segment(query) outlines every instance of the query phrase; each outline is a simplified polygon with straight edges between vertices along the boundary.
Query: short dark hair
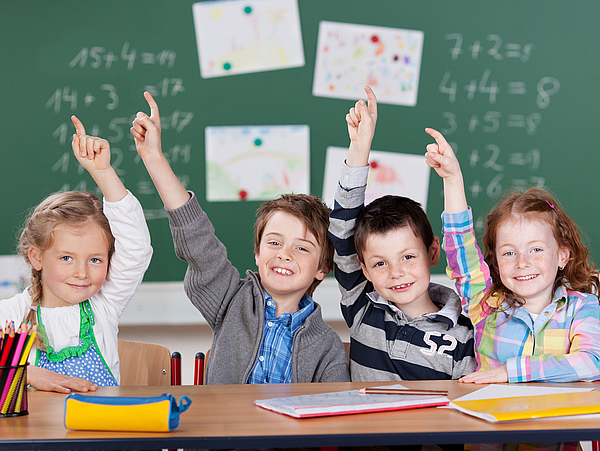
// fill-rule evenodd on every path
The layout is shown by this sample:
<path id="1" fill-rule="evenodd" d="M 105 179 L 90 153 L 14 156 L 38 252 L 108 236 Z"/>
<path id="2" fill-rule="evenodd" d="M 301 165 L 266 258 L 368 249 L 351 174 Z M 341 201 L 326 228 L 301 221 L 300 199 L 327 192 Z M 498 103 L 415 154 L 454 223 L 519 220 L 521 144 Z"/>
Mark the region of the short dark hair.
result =
<path id="1" fill-rule="evenodd" d="M 263 233 L 268 222 L 274 214 L 280 211 L 290 214 L 298 218 L 315 237 L 321 249 L 319 268 L 327 273 L 332 269 L 334 248 L 332 243 L 327 234 L 329 223 L 330 209 L 321 199 L 314 195 L 306 194 L 283 194 L 276 199 L 263 203 L 256 212 L 257 219 L 254 230 L 254 253 L 258 255 Z M 321 280 L 315 279 L 307 290 L 306 294 L 311 297 Z"/>
<path id="2" fill-rule="evenodd" d="M 415 235 L 421 239 L 428 250 L 433 243 L 434 239 L 433 230 L 424 210 L 419 203 L 407 197 L 391 195 L 387 195 L 376 199 L 366 206 L 359 214 L 356 221 L 354 240 L 357 254 L 360 262 L 364 263 L 363 255 L 368 237 L 373 234 L 383 234 L 402 227 L 410 226 Z"/>

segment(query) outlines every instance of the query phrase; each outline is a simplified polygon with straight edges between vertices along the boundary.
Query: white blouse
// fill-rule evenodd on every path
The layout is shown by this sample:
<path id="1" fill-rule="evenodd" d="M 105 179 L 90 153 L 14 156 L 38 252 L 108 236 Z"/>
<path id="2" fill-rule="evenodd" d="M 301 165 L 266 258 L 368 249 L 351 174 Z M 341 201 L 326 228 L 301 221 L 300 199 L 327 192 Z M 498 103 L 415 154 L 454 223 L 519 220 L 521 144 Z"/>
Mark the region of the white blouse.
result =
<path id="1" fill-rule="evenodd" d="M 99 292 L 90 298 L 90 302 L 95 320 L 93 331 L 100 352 L 116 380 L 120 383 L 118 347 L 118 320 L 140 284 L 151 260 L 152 250 L 149 233 L 141 205 L 134 195 L 129 192 L 124 198 L 117 202 L 104 202 L 104 212 L 109 221 L 112 232 L 115 238 L 115 249 L 110 262 L 108 276 Z M 42 322 L 45 328 L 51 346 L 56 353 L 67 347 L 79 345 L 80 313 L 79 304 L 70 306 L 51 308 L 41 307 Z M 9 299 L 0 300 L 0 324 L 4 325 L 6 321 L 14 321 L 17 328 L 30 310 L 31 300 L 28 289 Z M 37 353 L 32 351 L 29 357 L 29 364 L 35 364 Z"/>

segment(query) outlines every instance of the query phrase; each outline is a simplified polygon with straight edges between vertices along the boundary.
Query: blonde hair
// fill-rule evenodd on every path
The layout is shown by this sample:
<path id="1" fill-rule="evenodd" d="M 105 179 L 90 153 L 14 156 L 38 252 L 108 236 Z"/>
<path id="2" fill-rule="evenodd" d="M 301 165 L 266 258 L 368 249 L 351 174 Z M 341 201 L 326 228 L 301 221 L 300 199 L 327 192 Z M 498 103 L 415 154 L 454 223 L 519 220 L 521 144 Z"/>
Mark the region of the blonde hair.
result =
<path id="1" fill-rule="evenodd" d="M 52 247 L 54 240 L 54 231 L 57 225 L 64 225 L 74 227 L 81 227 L 81 224 L 90 221 L 98 225 L 105 236 L 108 244 L 109 254 L 109 262 L 114 250 L 114 237 L 111 232 L 109 222 L 104 214 L 102 201 L 95 195 L 87 192 L 68 191 L 53 194 L 49 196 L 30 212 L 20 235 L 18 246 L 18 251 L 31 268 L 31 285 L 28 290 L 32 300 L 32 308 L 28 313 L 25 320 L 37 325 L 36 307 L 40 304 L 43 290 L 41 272 L 35 269 L 31 263 L 28 254 L 31 247 L 37 248 L 42 252 Z M 40 329 L 33 344 L 39 349 L 45 349 L 46 338 Z"/>
<path id="2" fill-rule="evenodd" d="M 279 198 L 263 203 L 256 212 L 257 218 L 254 230 L 254 254 L 259 255 L 260 245 L 263 233 L 268 222 L 274 214 L 280 211 L 288 213 L 298 218 L 315 237 L 321 248 L 321 252 L 319 264 L 319 268 L 327 273 L 333 268 L 333 255 L 334 251 L 333 244 L 327 235 L 329 224 L 329 214 L 331 210 L 326 205 L 321 199 L 314 195 L 302 194 L 283 194 Z M 305 295 L 312 296 L 316 288 L 321 282 L 321 280 L 315 279 L 306 291 Z"/>
<path id="3" fill-rule="evenodd" d="M 576 224 L 566 213 L 555 198 L 546 190 L 539 188 L 531 188 L 523 192 L 510 194 L 498 203 L 488 215 L 483 239 L 484 247 L 484 258 L 490 269 L 492 284 L 486 295 L 486 299 L 493 295 L 498 295 L 504 298 L 511 307 L 517 307 L 525 304 L 525 300 L 514 293 L 503 285 L 500 277 L 495 249 L 498 231 L 499 227 L 507 221 L 516 216 L 543 221 L 550 226 L 554 237 L 559 247 L 567 247 L 570 252 L 569 260 L 563 269 L 558 271 L 554 282 L 553 291 L 563 284 L 573 290 L 598 295 L 600 288 L 600 283 L 597 270 L 590 258 L 588 250 L 582 241 L 581 234 Z"/>

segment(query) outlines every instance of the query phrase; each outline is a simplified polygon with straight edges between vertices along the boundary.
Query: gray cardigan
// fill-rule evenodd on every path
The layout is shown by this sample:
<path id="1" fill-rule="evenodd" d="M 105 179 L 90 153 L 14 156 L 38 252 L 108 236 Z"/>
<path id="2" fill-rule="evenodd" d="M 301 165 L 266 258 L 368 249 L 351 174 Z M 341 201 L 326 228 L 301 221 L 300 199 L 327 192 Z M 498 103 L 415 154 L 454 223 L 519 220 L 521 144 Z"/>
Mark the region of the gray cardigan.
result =
<path id="1" fill-rule="evenodd" d="M 204 317 L 213 331 L 213 340 L 206 372 L 206 384 L 242 384 L 246 383 L 257 358 L 262 340 L 264 327 L 264 294 L 257 274 L 247 270 L 247 278 L 240 279 L 238 270 L 228 261 L 225 247 L 215 235 L 213 226 L 201 208 L 195 196 L 192 192 L 192 197 L 186 204 L 175 210 L 167 210 L 177 256 L 188 263 L 184 284 L 187 296 Z M 292 380 L 299 383 L 350 381 L 345 350 L 339 337 L 322 319 L 320 306 L 315 302 L 315 309 L 295 333 L 292 351 Z"/>

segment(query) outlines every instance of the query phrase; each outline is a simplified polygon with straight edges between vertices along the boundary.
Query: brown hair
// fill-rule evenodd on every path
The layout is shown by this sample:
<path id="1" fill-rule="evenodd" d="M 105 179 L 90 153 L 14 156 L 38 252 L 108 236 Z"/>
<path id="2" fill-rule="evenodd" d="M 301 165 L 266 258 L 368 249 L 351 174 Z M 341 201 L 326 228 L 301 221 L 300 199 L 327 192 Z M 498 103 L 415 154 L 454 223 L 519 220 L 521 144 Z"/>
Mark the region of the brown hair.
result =
<path id="1" fill-rule="evenodd" d="M 327 234 L 329 225 L 329 214 L 331 210 L 326 205 L 321 199 L 314 195 L 302 194 L 283 194 L 279 198 L 263 203 L 256 212 L 257 217 L 254 229 L 254 254 L 259 255 L 261 241 L 263 233 L 268 222 L 274 214 L 281 211 L 292 215 L 299 219 L 305 226 L 315 237 L 321 249 L 319 268 L 329 273 L 333 265 L 333 254 L 334 250 L 333 245 Z M 306 295 L 311 296 L 321 280 L 315 279 L 306 291 Z"/>
<path id="2" fill-rule="evenodd" d="M 103 212 L 103 205 L 99 198 L 93 194 L 85 192 L 69 191 L 51 194 L 30 212 L 21 233 L 17 250 L 31 267 L 31 285 L 28 290 L 32 300 L 32 307 L 37 307 L 40 303 L 43 289 L 42 285 L 41 272 L 35 269 L 29 259 L 28 254 L 30 247 L 35 247 L 42 252 L 52 247 L 54 240 L 54 230 L 57 225 L 65 225 L 73 227 L 79 227 L 87 221 L 92 221 L 100 227 L 106 238 L 109 249 L 109 262 L 114 250 L 114 237 L 111 232 L 109 222 Z M 45 349 L 44 342 L 47 338 L 39 330 L 34 345 L 39 349 Z M 33 324 L 37 323 L 36 311 L 32 309 L 28 313 L 25 319 Z"/>
<path id="3" fill-rule="evenodd" d="M 498 295 L 504 298 L 510 306 L 517 307 L 525 304 L 525 300 L 506 288 L 501 282 L 495 250 L 498 230 L 501 225 L 515 216 L 519 216 L 546 222 L 551 228 L 554 237 L 559 247 L 567 247 L 570 252 L 570 257 L 565 267 L 557 273 L 554 284 L 553 291 L 563 284 L 573 290 L 595 294 L 599 293 L 600 283 L 595 265 L 590 260 L 589 252 L 582 242 L 581 234 L 576 224 L 566 213 L 555 198 L 546 190 L 539 188 L 531 188 L 523 192 L 511 193 L 498 203 L 488 215 L 483 239 L 484 247 L 484 258 L 490 269 L 492 284 L 486 295 L 486 299 L 493 295 Z"/>
<path id="4" fill-rule="evenodd" d="M 420 204 L 412 199 L 403 196 L 387 195 L 376 199 L 367 205 L 359 214 L 356 220 L 356 228 L 354 238 L 355 247 L 359 261 L 364 264 L 364 253 L 368 237 L 373 234 L 384 234 L 402 227 L 410 226 L 414 234 L 422 240 L 427 250 L 429 250 L 434 240 L 434 234 L 430 223 Z"/>

